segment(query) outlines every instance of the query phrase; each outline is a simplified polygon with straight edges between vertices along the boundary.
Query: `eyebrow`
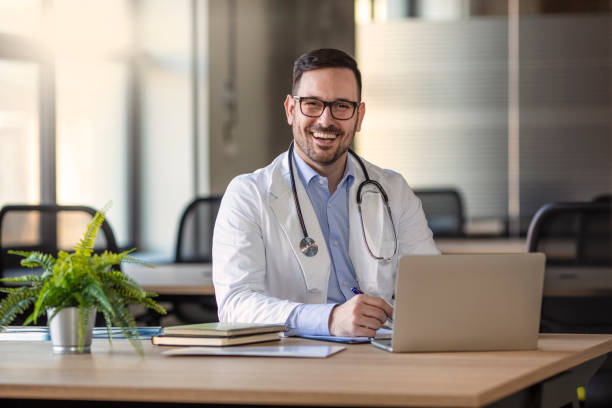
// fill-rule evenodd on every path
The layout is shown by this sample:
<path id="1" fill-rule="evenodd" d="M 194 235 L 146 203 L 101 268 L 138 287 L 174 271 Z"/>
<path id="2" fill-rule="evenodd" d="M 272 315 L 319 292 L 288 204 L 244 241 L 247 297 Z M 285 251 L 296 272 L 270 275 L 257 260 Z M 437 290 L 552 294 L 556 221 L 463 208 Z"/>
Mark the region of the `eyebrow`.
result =
<path id="1" fill-rule="evenodd" d="M 303 96 L 300 98 L 310 98 L 315 99 L 326 102 L 345 102 L 358 103 L 360 102 L 356 101 L 344 98 L 340 98 L 330 101 L 329 101 L 317 96 Z"/>

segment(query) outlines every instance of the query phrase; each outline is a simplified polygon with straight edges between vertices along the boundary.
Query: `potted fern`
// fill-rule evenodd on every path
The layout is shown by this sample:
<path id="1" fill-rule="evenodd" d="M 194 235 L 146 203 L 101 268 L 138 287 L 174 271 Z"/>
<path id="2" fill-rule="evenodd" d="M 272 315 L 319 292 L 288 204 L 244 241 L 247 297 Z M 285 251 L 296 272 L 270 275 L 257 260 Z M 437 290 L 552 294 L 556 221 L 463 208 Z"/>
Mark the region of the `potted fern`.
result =
<path id="1" fill-rule="evenodd" d="M 61 251 L 55 256 L 38 252 L 9 251 L 9 253 L 22 256 L 21 265 L 30 268 L 42 268 L 42 275 L 35 274 L 13 278 L 5 278 L 0 281 L 21 285 L 9 287 L 0 287 L 0 291 L 8 294 L 0 303 L 0 330 L 8 325 L 20 314 L 24 313 L 33 305 L 33 312 L 26 318 L 24 325 L 35 323 L 42 314 L 47 313 L 54 353 L 89 353 L 96 310 L 103 314 L 110 342 L 111 338 L 111 327 L 118 326 L 139 355 L 143 355 L 141 343 L 137 339 L 138 335 L 134 318 L 130 314 L 128 306 L 134 304 L 142 305 L 164 315 L 166 310 L 152 299 L 157 294 L 144 291 L 136 282 L 119 270 L 118 266 L 123 262 L 132 262 L 152 266 L 131 256 L 133 249 L 116 254 L 106 251 L 100 255 L 93 253 L 94 242 L 110 204 L 98 211 L 88 226 L 85 234 L 72 253 Z"/>

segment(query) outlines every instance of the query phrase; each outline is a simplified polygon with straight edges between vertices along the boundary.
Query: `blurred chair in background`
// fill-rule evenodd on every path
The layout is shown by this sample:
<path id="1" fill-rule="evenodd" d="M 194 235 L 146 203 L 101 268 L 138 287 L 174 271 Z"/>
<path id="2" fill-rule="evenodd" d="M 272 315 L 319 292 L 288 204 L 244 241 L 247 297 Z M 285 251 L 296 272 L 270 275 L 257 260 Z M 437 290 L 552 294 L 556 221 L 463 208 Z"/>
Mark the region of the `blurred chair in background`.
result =
<path id="1" fill-rule="evenodd" d="M 595 197 L 592 201 L 595 202 L 604 203 L 608 203 L 608 204 L 612 203 L 612 193 L 604 193 L 606 194 L 601 194 Z"/>
<path id="2" fill-rule="evenodd" d="M 598 202 L 570 203 L 551 203 L 540 208 L 532 220 L 528 233 L 527 246 L 529 252 L 544 252 L 547 257 L 547 275 L 559 277 L 563 277 L 564 284 L 568 284 L 580 274 L 590 280 L 594 275 L 605 281 L 610 281 L 612 270 L 612 202 Z M 590 293 L 586 293 L 578 286 L 576 292 L 543 297 L 542 305 L 541 332 L 582 333 L 612 333 L 612 293 L 596 287 Z M 612 363 L 609 359 L 586 386 L 586 407 L 612 407 L 612 389 L 608 386 L 612 381 Z M 592 283 L 596 286 L 599 279 Z"/>
<path id="3" fill-rule="evenodd" d="M 84 206 L 45 204 L 38 205 L 6 205 L 0 211 L 0 277 L 12 277 L 32 273 L 43 273 L 34 269 L 27 269 L 20 266 L 22 257 L 6 253 L 10 250 L 38 251 L 56 256 L 59 250 L 71 251 L 81 239 L 89 223 L 96 214 L 96 210 L 90 207 Z M 100 253 L 106 250 L 118 252 L 117 244 L 112 229 L 105 219 L 95 242 L 94 252 Z M 21 324 L 19 320 L 13 324 Z"/>
<path id="4" fill-rule="evenodd" d="M 83 236 L 88 224 L 95 215 L 96 210 L 90 207 L 46 204 L 38 205 L 6 205 L 0 211 L 0 276 L 9 276 L 16 273 L 24 273 L 20 266 L 21 257 L 7 254 L 8 250 L 38 251 L 51 254 L 55 256 L 59 250 L 71 251 Z M 118 249 L 113 231 L 105 219 L 100 229 L 101 233 L 95 243 L 95 252 L 100 253 L 107 249 L 118 253 Z"/>
<path id="5" fill-rule="evenodd" d="M 221 201 L 222 196 L 213 196 L 209 197 L 199 197 L 190 202 L 183 212 L 179 224 L 175 254 L 175 263 L 208 263 L 212 262 L 212 241 L 214 226 Z"/>
<path id="6" fill-rule="evenodd" d="M 564 266 L 612 266 L 612 247 L 611 234 L 612 228 L 611 219 L 612 203 L 594 202 L 579 203 L 552 203 L 541 207 L 533 218 L 528 232 L 527 245 L 529 252 L 544 252 L 547 257 L 547 265 Z"/>
<path id="7" fill-rule="evenodd" d="M 212 241 L 214 227 L 222 196 L 212 196 L 210 197 L 198 197 L 188 204 L 180 219 L 176 246 L 175 263 L 212 263 Z M 192 297 L 177 298 L 173 302 L 173 311 L 176 317 L 186 323 L 200 323 L 218 321 L 215 296 L 211 295 L 203 295 L 196 298 Z"/>
<path id="8" fill-rule="evenodd" d="M 433 233 L 435 238 L 440 237 L 464 237 L 464 221 L 465 223 L 463 202 L 460 193 L 455 189 L 415 189 L 413 193 L 421 200 L 423 209 L 429 226 Z"/>

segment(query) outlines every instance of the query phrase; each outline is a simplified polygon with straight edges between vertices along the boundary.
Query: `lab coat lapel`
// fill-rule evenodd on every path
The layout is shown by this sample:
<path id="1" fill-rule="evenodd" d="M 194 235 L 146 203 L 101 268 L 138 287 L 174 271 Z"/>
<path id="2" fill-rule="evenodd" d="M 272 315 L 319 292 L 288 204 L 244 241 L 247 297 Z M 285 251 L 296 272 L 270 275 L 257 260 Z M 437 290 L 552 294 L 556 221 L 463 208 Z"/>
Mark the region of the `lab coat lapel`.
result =
<path id="1" fill-rule="evenodd" d="M 296 186 L 302 214 L 309 236 L 315 240 L 318 245 L 318 254 L 309 258 L 300 251 L 300 242 L 303 237 L 303 233 L 295 205 L 291 187 L 287 157 L 286 153 L 272 174 L 270 187 L 271 195 L 271 207 L 281 226 L 301 267 L 307 287 L 309 297 L 316 301 L 326 302 L 331 262 L 327 246 L 316 215 L 306 191 L 297 174 L 295 174 Z"/>

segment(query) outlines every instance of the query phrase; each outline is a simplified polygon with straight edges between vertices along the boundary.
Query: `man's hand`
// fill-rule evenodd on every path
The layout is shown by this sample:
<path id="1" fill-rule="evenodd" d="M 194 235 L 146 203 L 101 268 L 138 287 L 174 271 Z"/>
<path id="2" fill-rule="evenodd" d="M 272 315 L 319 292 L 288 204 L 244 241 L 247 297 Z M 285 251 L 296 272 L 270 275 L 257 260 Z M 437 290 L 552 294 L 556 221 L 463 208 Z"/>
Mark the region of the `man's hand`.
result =
<path id="1" fill-rule="evenodd" d="M 384 299 L 363 294 L 359 294 L 344 303 L 337 306 L 331 311 L 329 322 L 329 330 L 331 335 L 338 336 L 357 337 L 361 336 L 368 337 L 374 337 L 376 332 L 386 321 L 388 317 L 392 317 L 393 309 Z"/>

